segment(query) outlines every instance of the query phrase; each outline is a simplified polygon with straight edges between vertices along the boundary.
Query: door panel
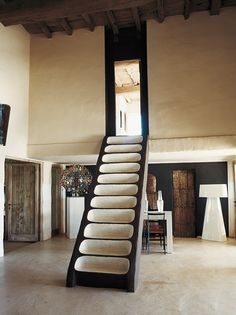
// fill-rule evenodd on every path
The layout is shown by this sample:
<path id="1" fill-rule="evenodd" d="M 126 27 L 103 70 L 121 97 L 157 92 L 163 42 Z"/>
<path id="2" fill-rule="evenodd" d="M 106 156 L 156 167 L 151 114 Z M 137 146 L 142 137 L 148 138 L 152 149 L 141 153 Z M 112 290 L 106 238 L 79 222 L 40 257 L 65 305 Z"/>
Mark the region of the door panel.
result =
<path id="1" fill-rule="evenodd" d="M 61 167 L 59 166 L 53 166 L 52 169 L 52 184 L 51 188 L 52 198 L 52 214 L 51 218 L 52 226 L 52 236 L 60 234 L 62 229 L 61 226 L 61 205 L 62 207 L 61 200 L 61 188 L 60 184 L 61 172 Z"/>
<path id="2" fill-rule="evenodd" d="M 6 214 L 7 222 L 7 241 L 39 241 L 39 165 L 27 163 L 6 163 L 6 200 L 7 210 Z"/>
<path id="3" fill-rule="evenodd" d="M 179 237 L 196 237 L 195 220 L 195 197 L 194 176 L 194 172 L 190 170 L 177 170 L 173 172 L 173 181 L 174 211 L 174 236 Z"/>

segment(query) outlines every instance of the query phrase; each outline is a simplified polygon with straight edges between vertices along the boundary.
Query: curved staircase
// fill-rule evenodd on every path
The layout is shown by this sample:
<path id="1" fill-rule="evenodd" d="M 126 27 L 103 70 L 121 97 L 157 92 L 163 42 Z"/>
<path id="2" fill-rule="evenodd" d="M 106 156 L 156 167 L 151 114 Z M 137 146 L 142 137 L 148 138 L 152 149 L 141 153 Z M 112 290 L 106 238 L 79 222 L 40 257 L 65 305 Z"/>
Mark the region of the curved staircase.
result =
<path id="1" fill-rule="evenodd" d="M 147 140 L 142 136 L 118 136 L 104 138 L 97 164 L 97 173 L 93 181 L 90 193 L 86 199 L 85 210 L 69 266 L 67 276 L 67 286 L 70 287 L 77 285 L 100 287 L 111 287 L 125 289 L 130 292 L 134 292 L 137 284 L 141 246 L 142 225 L 143 220 L 142 215 L 143 211 L 147 171 Z"/>

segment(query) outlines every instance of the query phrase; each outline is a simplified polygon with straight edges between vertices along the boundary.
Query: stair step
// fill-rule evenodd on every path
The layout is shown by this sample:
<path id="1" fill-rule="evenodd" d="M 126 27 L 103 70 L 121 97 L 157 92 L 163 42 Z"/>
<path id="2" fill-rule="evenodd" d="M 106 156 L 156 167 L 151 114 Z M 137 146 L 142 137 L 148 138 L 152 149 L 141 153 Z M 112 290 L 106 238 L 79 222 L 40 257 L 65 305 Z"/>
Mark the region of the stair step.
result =
<path id="1" fill-rule="evenodd" d="M 107 154 L 103 155 L 102 160 L 105 163 L 118 163 L 133 162 L 137 162 L 141 160 L 141 155 L 138 153 L 110 153 L 112 154 Z"/>
<path id="2" fill-rule="evenodd" d="M 74 266 L 75 270 L 79 271 L 88 272 L 102 273 L 119 274 L 126 274 L 129 270 L 129 261 L 127 258 L 109 257 L 86 256 L 80 256 L 76 261 Z"/>
<path id="3" fill-rule="evenodd" d="M 95 186 L 94 193 L 96 195 L 100 195 L 102 196 L 111 195 L 115 196 L 120 195 L 133 195 L 137 194 L 138 190 L 138 186 L 134 184 L 114 184 L 100 185 L 102 184 Z"/>
<path id="4" fill-rule="evenodd" d="M 84 232 L 84 236 L 88 238 L 109 239 L 128 239 L 132 237 L 134 229 L 132 225 L 128 224 L 104 224 L 90 223 L 85 227 Z"/>
<path id="5" fill-rule="evenodd" d="M 121 152 L 119 153 L 132 152 L 140 152 L 142 149 L 142 145 L 138 144 L 127 144 L 125 145 L 108 145 L 105 149 L 104 151 L 107 153 L 116 153 Z"/>
<path id="6" fill-rule="evenodd" d="M 131 251 L 132 245 L 130 241 L 126 241 L 96 240 L 84 240 L 80 245 L 79 250 L 82 254 L 93 255 L 99 255 L 120 256 L 125 256 L 129 255 Z"/>
<path id="7" fill-rule="evenodd" d="M 123 209 L 131 208 L 135 207 L 137 202 L 137 198 L 132 196 L 96 196 L 98 197 L 93 197 L 91 201 L 91 207 L 96 208 L 125 208 Z"/>
<path id="8" fill-rule="evenodd" d="M 143 137 L 139 135 L 135 136 L 112 136 L 107 138 L 107 143 L 110 144 L 130 144 L 134 143 L 137 144 L 142 142 L 143 141 Z"/>
<path id="9" fill-rule="evenodd" d="M 93 209 L 88 212 L 88 216 L 87 217 L 90 222 L 94 222 L 115 223 L 130 223 L 134 220 L 135 216 L 135 211 L 132 209 Z"/>
<path id="10" fill-rule="evenodd" d="M 139 171 L 140 167 L 141 166 L 137 163 L 114 163 L 110 164 L 102 164 L 99 169 L 100 172 L 103 173 L 130 173 Z"/>
<path id="11" fill-rule="evenodd" d="M 134 183 L 138 182 L 139 178 L 139 176 L 138 174 L 134 174 L 130 173 L 132 174 L 107 174 L 99 175 L 98 178 L 98 183 L 104 184 L 113 183 L 121 183 L 119 184 L 126 183 Z"/>

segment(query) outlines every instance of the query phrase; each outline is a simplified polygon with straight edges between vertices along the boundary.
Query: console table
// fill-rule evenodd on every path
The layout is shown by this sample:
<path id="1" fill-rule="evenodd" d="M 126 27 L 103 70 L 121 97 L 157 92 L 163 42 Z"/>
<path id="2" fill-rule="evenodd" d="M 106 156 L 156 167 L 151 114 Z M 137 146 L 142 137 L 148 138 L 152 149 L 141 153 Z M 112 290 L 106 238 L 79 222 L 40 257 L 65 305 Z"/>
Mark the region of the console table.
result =
<path id="1" fill-rule="evenodd" d="M 167 253 L 173 253 L 173 236 L 172 219 L 172 211 L 162 211 L 165 213 L 166 227 L 166 239 L 167 243 L 166 250 Z M 161 213 L 163 212 L 151 211 L 153 220 L 157 220 L 158 219 L 158 215 L 155 216 L 155 214 Z M 148 219 L 148 215 L 147 212 L 144 212 L 144 220 L 146 220 Z"/>

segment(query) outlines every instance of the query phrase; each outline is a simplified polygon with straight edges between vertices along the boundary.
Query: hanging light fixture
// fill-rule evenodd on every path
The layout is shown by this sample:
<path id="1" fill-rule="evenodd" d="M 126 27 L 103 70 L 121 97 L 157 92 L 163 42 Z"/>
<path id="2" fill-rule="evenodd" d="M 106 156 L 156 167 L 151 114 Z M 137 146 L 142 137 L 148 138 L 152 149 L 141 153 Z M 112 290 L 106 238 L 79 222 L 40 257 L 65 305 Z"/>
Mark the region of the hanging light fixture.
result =
<path id="1" fill-rule="evenodd" d="M 66 190 L 68 192 L 72 194 L 72 196 L 82 196 L 88 193 L 88 189 L 90 184 L 91 184 L 92 179 L 92 175 L 91 174 L 85 166 L 81 165 L 74 165 L 65 169 L 62 174 L 60 183 Z"/>

